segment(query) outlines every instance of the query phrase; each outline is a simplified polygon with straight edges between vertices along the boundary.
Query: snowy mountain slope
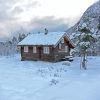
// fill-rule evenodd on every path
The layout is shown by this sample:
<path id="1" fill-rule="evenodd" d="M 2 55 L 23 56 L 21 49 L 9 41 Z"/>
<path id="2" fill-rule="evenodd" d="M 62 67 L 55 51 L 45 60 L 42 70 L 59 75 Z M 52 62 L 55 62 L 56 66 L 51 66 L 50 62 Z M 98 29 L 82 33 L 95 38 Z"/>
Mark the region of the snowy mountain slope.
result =
<path id="1" fill-rule="evenodd" d="M 85 70 L 80 70 L 79 65 L 80 67 L 80 58 L 74 58 L 74 60 L 72 63 L 68 63 L 67 61 L 67 65 L 64 65 L 65 62 L 51 63 L 47 62 L 35 61 L 20 61 L 20 58 L 18 54 L 17 56 L 13 57 L 0 57 L 0 100 L 100 100 L 100 94 L 99 96 L 100 86 L 100 57 L 88 57 L 88 61 L 87 66 L 88 64 L 88 70 L 84 71 Z"/>
<path id="2" fill-rule="evenodd" d="M 100 0 L 94 4 L 87 9 L 84 13 L 79 22 L 69 29 L 67 31 L 68 33 L 72 33 L 77 32 L 77 28 L 79 25 L 85 23 L 83 22 L 87 22 L 85 21 L 83 20 L 87 18 L 88 18 L 88 21 L 87 21 L 89 23 L 89 27 L 92 29 L 93 33 L 97 32 L 95 33 L 100 35 L 100 29 L 97 28 L 100 27 Z"/>

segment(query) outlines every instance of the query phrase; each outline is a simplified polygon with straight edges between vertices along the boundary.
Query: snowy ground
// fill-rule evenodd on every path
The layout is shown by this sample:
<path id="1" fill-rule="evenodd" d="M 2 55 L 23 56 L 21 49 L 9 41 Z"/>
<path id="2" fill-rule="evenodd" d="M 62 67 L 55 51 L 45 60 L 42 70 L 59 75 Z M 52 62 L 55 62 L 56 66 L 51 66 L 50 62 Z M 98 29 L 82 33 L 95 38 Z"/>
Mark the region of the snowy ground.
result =
<path id="1" fill-rule="evenodd" d="M 79 65 L 80 67 L 80 58 L 74 58 L 74 60 L 69 66 L 69 62 L 67 66 L 63 64 L 64 62 L 53 63 L 37 61 L 20 61 L 20 58 L 18 54 L 17 56 L 11 57 L 0 57 L 0 100 L 100 100 L 100 57 L 88 57 L 88 70 L 80 70 Z"/>

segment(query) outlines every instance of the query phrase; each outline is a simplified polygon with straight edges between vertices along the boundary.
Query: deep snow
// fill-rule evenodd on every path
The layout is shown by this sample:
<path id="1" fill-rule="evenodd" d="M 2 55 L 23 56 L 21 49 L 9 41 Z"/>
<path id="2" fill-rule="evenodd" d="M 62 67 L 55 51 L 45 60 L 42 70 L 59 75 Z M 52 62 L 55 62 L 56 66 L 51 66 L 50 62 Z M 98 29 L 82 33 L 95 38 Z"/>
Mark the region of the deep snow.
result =
<path id="1" fill-rule="evenodd" d="M 65 62 L 52 63 L 39 61 L 20 61 L 20 57 L 21 56 L 17 55 L 13 57 L 0 57 L 0 100 L 100 100 L 100 57 L 88 57 L 88 64 L 87 62 L 88 69 L 86 70 L 80 70 L 80 58 L 76 57 L 75 57 L 73 62 L 71 63 L 67 62 L 67 65 L 64 64 Z"/>

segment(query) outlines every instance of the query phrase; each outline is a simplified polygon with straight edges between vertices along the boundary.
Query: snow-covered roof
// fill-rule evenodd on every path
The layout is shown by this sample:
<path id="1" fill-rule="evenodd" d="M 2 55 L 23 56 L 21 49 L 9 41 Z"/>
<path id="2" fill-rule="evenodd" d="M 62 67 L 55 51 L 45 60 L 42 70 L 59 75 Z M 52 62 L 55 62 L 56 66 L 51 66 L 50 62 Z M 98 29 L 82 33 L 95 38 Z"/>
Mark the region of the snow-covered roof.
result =
<path id="1" fill-rule="evenodd" d="M 56 45 L 56 43 L 67 33 L 63 32 L 47 32 L 49 33 L 45 35 L 44 33 L 31 34 L 29 35 L 24 39 L 20 42 L 19 41 L 18 45 Z"/>

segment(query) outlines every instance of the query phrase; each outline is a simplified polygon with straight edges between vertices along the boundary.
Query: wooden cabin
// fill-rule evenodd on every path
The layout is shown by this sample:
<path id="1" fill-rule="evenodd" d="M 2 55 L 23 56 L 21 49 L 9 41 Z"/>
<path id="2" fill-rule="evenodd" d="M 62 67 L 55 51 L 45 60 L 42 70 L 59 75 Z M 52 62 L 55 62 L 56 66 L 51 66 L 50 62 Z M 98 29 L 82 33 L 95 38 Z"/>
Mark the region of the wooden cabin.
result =
<path id="1" fill-rule="evenodd" d="M 45 61 L 54 62 L 59 61 L 67 56 L 71 55 L 70 54 L 70 51 L 73 47 L 74 49 L 74 46 L 72 42 L 69 38 L 65 32 L 46 32 L 48 33 L 43 33 L 31 34 L 29 35 L 19 43 L 18 42 L 18 46 L 20 46 L 21 54 L 21 60 L 30 60 L 37 61 L 37 60 L 41 61 Z"/>

